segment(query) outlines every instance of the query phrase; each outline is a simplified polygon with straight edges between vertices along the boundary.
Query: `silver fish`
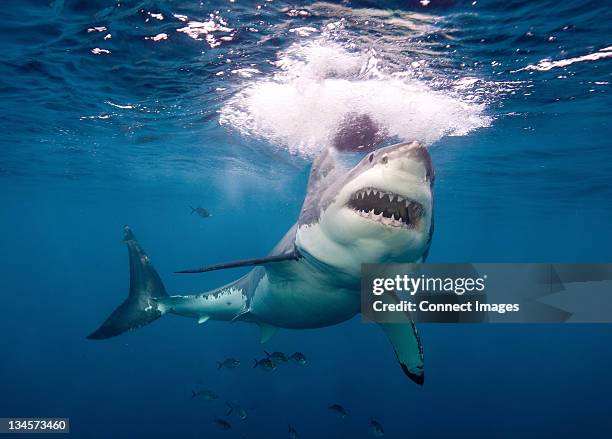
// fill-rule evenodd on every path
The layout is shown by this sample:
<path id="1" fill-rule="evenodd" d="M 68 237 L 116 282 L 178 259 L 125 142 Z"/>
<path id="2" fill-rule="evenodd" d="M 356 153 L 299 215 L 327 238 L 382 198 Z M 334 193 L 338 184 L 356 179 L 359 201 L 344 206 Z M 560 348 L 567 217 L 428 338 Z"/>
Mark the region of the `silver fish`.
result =
<path id="1" fill-rule="evenodd" d="M 218 366 L 218 369 L 225 368 L 232 369 L 236 368 L 240 365 L 240 361 L 236 359 L 232 358 L 228 358 L 221 362 L 217 362 Z"/>
<path id="2" fill-rule="evenodd" d="M 292 439 L 299 439 L 299 436 L 296 430 L 290 425 L 288 427 L 289 438 Z"/>
<path id="3" fill-rule="evenodd" d="M 247 417 L 247 413 L 243 406 L 237 405 L 233 405 L 228 402 L 226 402 L 226 404 L 229 408 L 228 413 L 227 411 L 226 416 L 230 416 L 234 411 L 241 420 L 245 420 Z"/>
<path id="4" fill-rule="evenodd" d="M 192 390 L 192 398 L 198 398 L 206 400 L 214 400 L 218 398 L 218 396 L 215 392 L 208 390 L 200 390 L 198 391 Z"/>
<path id="5" fill-rule="evenodd" d="M 258 367 L 268 371 L 276 370 L 276 366 L 272 360 L 268 358 L 267 358 L 259 360 L 255 359 L 254 362 L 255 362 L 253 368 L 258 368 Z"/>
<path id="6" fill-rule="evenodd" d="M 264 351 L 268 358 L 272 360 L 275 365 L 276 365 L 287 362 L 288 361 L 288 357 L 282 352 L 275 352 L 271 353 L 271 354 L 266 351 Z"/>
<path id="7" fill-rule="evenodd" d="M 213 422 L 221 428 L 225 430 L 228 430 L 232 428 L 230 423 L 222 419 L 218 418 L 215 418 L 214 417 Z"/>
<path id="8" fill-rule="evenodd" d="M 301 365 L 305 365 L 307 361 L 305 355 L 300 352 L 295 352 L 288 358 L 291 360 Z"/>
<path id="9" fill-rule="evenodd" d="M 197 207 L 195 208 L 191 206 L 188 206 L 192 209 L 191 213 L 197 213 L 200 217 L 205 218 L 212 216 L 207 209 L 206 209 L 202 207 Z"/>
<path id="10" fill-rule="evenodd" d="M 344 419 L 348 414 L 344 407 L 339 404 L 334 404 L 328 407 L 328 408 L 337 415 L 341 418 Z"/>
<path id="11" fill-rule="evenodd" d="M 373 418 L 370 418 L 370 429 L 373 435 L 377 437 L 381 437 L 384 436 L 384 430 L 381 424 Z"/>

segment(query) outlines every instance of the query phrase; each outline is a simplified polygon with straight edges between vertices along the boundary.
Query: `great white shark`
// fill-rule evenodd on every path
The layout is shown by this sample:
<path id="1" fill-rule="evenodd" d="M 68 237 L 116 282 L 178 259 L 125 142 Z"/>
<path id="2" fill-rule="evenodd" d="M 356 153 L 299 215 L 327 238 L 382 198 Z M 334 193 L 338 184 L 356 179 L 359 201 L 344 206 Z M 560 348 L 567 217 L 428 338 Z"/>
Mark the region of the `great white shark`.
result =
<path id="1" fill-rule="evenodd" d="M 169 296 L 159 276 L 130 229 L 125 226 L 125 241 L 128 247 L 130 267 L 130 285 L 128 297 L 88 339 L 105 339 L 148 324 L 168 313 L 196 319 L 199 324 L 209 320 L 253 322 L 261 327 L 261 342 L 267 341 L 280 328 L 296 329 L 319 328 L 337 324 L 350 319 L 360 312 L 360 272 L 362 263 L 421 263 L 427 257 L 433 234 L 433 193 L 434 173 L 428 149 L 415 141 L 384 147 L 368 154 L 352 170 L 339 166 L 334 149 L 325 149 L 313 163 L 309 177 L 306 196 L 297 222 L 266 257 L 224 263 L 182 272 L 201 272 L 240 266 L 255 266 L 249 273 L 221 287 L 199 294 Z M 411 315 L 405 314 L 403 323 L 378 323 L 391 343 L 404 373 L 419 385 L 424 383 L 423 349 Z"/>

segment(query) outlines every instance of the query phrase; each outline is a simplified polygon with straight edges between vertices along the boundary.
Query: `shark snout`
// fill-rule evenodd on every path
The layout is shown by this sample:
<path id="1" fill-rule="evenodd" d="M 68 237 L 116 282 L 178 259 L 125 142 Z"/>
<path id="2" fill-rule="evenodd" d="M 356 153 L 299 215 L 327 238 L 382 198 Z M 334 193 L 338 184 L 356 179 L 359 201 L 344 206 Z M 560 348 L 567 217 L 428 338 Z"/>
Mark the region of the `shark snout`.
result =
<path id="1" fill-rule="evenodd" d="M 403 143 L 390 146 L 381 150 L 383 154 L 381 159 L 383 163 L 388 162 L 397 162 L 403 167 L 413 168 L 415 162 L 423 167 L 425 179 L 432 184 L 435 176 L 432 161 L 428 149 L 417 141 L 414 141 L 409 143 Z"/>

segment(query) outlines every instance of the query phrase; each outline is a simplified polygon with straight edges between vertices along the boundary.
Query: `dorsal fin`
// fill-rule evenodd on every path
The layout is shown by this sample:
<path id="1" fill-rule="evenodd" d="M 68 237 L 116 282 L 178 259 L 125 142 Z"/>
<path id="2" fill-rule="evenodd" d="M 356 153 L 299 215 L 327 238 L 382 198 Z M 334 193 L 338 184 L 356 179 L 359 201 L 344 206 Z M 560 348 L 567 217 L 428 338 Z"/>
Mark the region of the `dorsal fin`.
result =
<path id="1" fill-rule="evenodd" d="M 333 171 L 336 166 L 336 162 L 334 150 L 330 148 L 325 148 L 313 162 L 310 173 L 307 188 L 307 194 L 317 189 L 320 184 L 331 171 Z"/>
<path id="2" fill-rule="evenodd" d="M 336 162 L 335 151 L 331 148 L 325 148 L 314 161 L 312 165 L 309 177 L 306 194 L 298 221 L 299 225 L 308 224 L 318 220 L 320 213 L 320 205 L 321 197 L 328 183 L 331 179 L 330 175 L 334 174 L 339 170 Z"/>

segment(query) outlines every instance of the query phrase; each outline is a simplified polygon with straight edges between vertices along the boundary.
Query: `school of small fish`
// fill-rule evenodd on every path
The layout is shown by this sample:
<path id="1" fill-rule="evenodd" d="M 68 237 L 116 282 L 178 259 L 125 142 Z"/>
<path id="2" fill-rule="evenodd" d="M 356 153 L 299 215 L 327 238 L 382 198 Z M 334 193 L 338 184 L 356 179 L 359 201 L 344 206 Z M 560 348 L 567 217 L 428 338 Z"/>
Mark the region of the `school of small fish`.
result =
<path id="1" fill-rule="evenodd" d="M 254 359 L 254 363 L 253 368 L 260 369 L 268 372 L 276 370 L 278 366 L 291 362 L 304 367 L 307 363 L 306 356 L 300 352 L 295 352 L 290 355 L 277 351 L 271 353 L 264 351 L 265 357 L 258 359 Z M 249 417 L 246 408 L 242 405 L 226 402 L 227 410 L 225 414 L 225 418 L 237 417 L 240 421 L 244 421 Z M 192 390 L 192 399 L 200 399 L 208 401 L 212 401 L 220 398 L 214 391 L 206 389 Z M 217 369 L 235 369 L 241 367 L 241 361 L 234 358 L 227 358 L 222 361 L 217 361 Z M 376 437 L 380 437 L 384 436 L 384 430 L 382 424 L 371 416 L 369 425 L 369 429 L 372 435 Z M 340 419 L 344 419 L 348 417 L 349 413 L 342 405 L 335 403 L 326 408 Z M 217 427 L 223 430 L 232 430 L 232 425 L 228 420 L 214 416 L 213 422 Z M 291 439 L 300 439 L 299 434 L 295 427 L 290 424 L 288 426 L 288 437 Z"/>

